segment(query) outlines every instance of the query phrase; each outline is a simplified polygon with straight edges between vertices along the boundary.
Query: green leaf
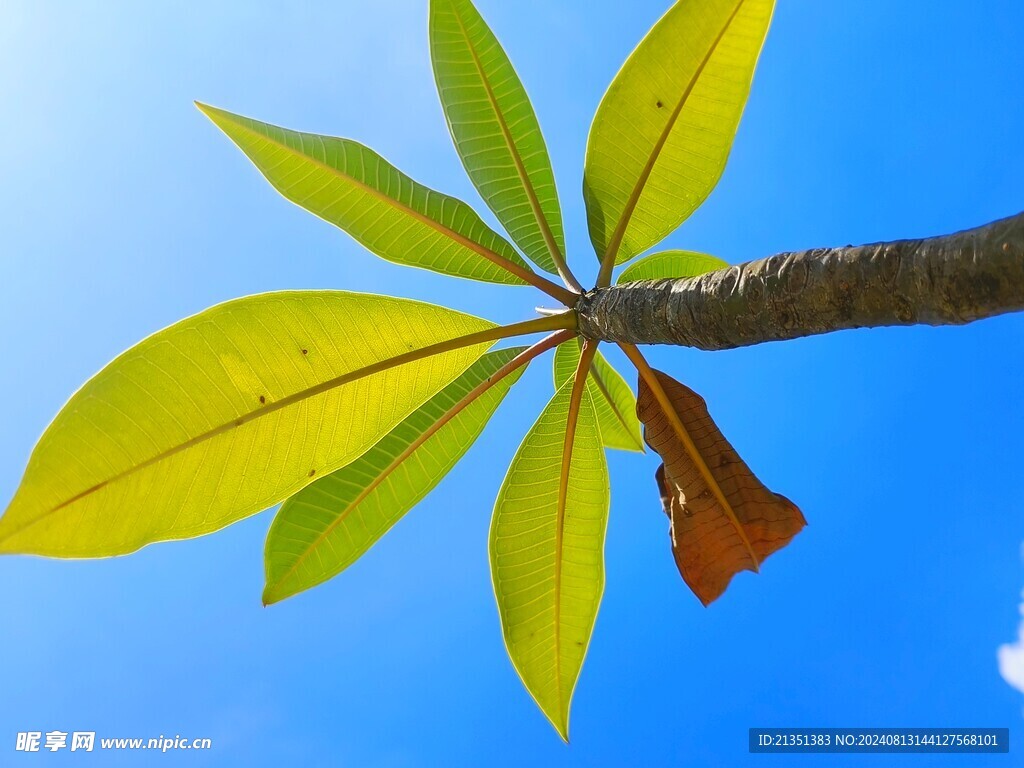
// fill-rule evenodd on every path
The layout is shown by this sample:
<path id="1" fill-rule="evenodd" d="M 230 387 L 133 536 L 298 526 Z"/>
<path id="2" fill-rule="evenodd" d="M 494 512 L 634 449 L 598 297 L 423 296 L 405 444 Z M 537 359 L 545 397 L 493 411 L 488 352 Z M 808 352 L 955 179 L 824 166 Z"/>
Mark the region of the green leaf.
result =
<path id="1" fill-rule="evenodd" d="M 371 251 L 392 262 L 429 269 L 441 273 L 493 283 L 524 284 L 522 274 L 531 270 L 506 240 L 485 225 L 467 204 L 418 184 L 367 147 L 350 140 L 292 131 L 257 121 L 202 104 L 196 105 L 238 146 L 282 196 L 344 230 Z"/>
<path id="2" fill-rule="evenodd" d="M 693 277 L 728 267 L 728 263 L 716 257 L 692 251 L 678 250 L 669 250 L 650 255 L 639 260 L 627 267 L 616 280 L 617 284 L 646 280 Z"/>
<path id="3" fill-rule="evenodd" d="M 604 584 L 603 550 L 609 507 L 609 479 L 595 413 L 588 393 L 583 389 L 564 497 L 564 508 L 560 508 L 560 474 L 572 386 L 571 380 L 558 390 L 525 438 L 513 460 L 497 499 L 490 534 L 490 557 L 492 577 L 507 650 L 527 689 L 563 738 L 567 739 L 570 701 L 594 626 Z"/>
<path id="4" fill-rule="evenodd" d="M 629 451 L 644 452 L 639 421 L 636 414 L 636 399 L 627 382 L 598 351 L 593 361 L 587 385 L 595 410 L 597 420 L 605 447 Z M 579 341 L 575 339 L 560 345 L 556 350 L 553 363 L 556 390 L 574 376 L 580 357 Z"/>
<path id="5" fill-rule="evenodd" d="M 507 55 L 470 0 L 430 0 L 430 49 L 439 95 L 457 151 L 474 185 L 519 247 L 537 264 L 553 274 L 557 269 L 555 259 L 561 259 L 565 251 L 561 215 L 552 168 L 540 127 L 526 92 Z"/>
<path id="6" fill-rule="evenodd" d="M 312 483 L 284 502 L 268 533 L 265 555 L 266 579 L 263 604 L 273 603 L 324 582 L 351 565 L 436 486 L 473 444 L 500 403 L 525 368 L 519 368 L 484 392 L 428 438 L 421 440 L 453 406 L 524 349 L 513 348 L 487 353 L 447 387 L 421 406 L 354 462 Z"/>
<path id="7" fill-rule="evenodd" d="M 502 330 L 484 320 L 430 304 L 371 295 L 328 291 L 291 291 L 249 297 L 221 304 L 158 332 L 121 355 L 83 386 L 60 412 L 36 445 L 21 485 L 0 522 L 0 551 L 67 557 L 95 557 L 127 553 L 154 541 L 194 537 L 213 531 L 283 500 L 320 476 L 349 463 L 473 363 Z"/>
<path id="8" fill-rule="evenodd" d="M 664 238 L 695 210 L 711 192 L 723 172 L 740 119 L 773 10 L 774 0 L 678 0 L 639 44 L 610 85 L 595 115 L 587 146 L 584 189 L 591 238 L 600 260 L 622 264 Z"/>

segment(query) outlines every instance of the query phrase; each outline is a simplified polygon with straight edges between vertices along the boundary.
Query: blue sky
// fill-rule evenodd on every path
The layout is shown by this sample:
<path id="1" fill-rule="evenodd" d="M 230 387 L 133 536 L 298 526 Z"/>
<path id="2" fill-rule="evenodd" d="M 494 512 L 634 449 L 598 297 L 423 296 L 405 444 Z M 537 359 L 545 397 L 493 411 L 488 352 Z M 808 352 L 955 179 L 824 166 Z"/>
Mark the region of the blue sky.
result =
<path id="1" fill-rule="evenodd" d="M 571 747 L 564 746 L 524 691 L 504 653 L 487 567 L 486 536 L 493 499 L 515 447 L 551 392 L 548 361 L 535 364 L 465 461 L 362 561 L 324 587 L 265 610 L 260 604 L 266 512 L 204 539 L 152 546 L 127 558 L 77 562 L 0 558 L 0 762 L 124 765 L 781 765 L 789 759 L 746 754 L 750 726 L 1007 726 L 1021 751 L 1023 698 L 1000 678 L 995 650 L 1017 636 L 1021 567 L 1024 430 L 1024 314 L 957 328 L 858 331 L 727 352 L 652 349 L 652 361 L 703 394 L 723 431 L 764 481 L 800 504 L 811 525 L 757 575 L 741 574 L 721 600 L 704 610 L 677 577 L 653 480 L 654 456 L 612 455 L 613 494 L 604 603 L 574 703 Z M 527 318 L 540 297 L 533 291 L 471 284 L 378 261 L 340 232 L 277 197 L 242 156 L 191 106 L 193 98 L 296 129 L 343 135 L 368 143 L 413 177 L 485 209 L 460 168 L 436 99 L 426 48 L 426 0 L 290 4 L 123 2 L 69 4 L 7 0 L 0 16 L 0 341 L 0 501 L 12 496 L 34 440 L 75 387 L 128 345 L 186 315 L 232 297 L 281 288 L 338 288 L 387 293 L 446 304 L 503 322 Z M 1024 6 L 1012 0 L 968 2 L 781 0 L 728 169 L 713 196 L 665 245 L 698 249 L 738 262 L 781 250 L 938 234 L 1024 210 L 1024 101 Z M 617 67 L 668 2 L 478 0 L 530 90 L 554 160 L 572 260 L 590 280 L 596 271 L 579 192 L 589 119 Z M 15 731 L 94 730 L 101 736 L 209 736 L 210 754 L 15 755 Z M 895 757 L 804 757 L 815 765 L 891 766 Z M 928 765 L 964 765 L 964 758 L 934 759 Z M 1003 755 L 970 765 L 1008 765 Z"/>

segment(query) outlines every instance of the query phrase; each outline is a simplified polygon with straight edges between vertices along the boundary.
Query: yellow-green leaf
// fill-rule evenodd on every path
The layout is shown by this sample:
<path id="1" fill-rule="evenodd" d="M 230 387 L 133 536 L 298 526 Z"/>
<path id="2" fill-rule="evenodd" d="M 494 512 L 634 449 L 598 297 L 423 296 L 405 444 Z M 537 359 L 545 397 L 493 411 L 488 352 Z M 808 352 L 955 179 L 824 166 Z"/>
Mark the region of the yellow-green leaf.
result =
<path id="1" fill-rule="evenodd" d="M 603 552 L 609 505 L 609 480 L 597 420 L 588 392 L 583 389 L 564 498 L 564 509 L 560 509 L 560 471 L 573 382 L 568 380 L 555 394 L 527 435 L 514 458 L 497 499 L 490 534 L 491 572 L 507 650 L 525 686 L 563 738 L 567 739 L 570 702 L 592 632 L 604 586 Z"/>
<path id="2" fill-rule="evenodd" d="M 725 167 L 773 10 L 774 0 L 678 0 L 647 34 L 613 80 L 596 113 L 587 145 L 584 190 L 591 238 L 600 260 L 627 261 L 664 238 L 699 206 L 715 186 Z"/>
<path id="3" fill-rule="evenodd" d="M 460 376 L 405 419 L 354 462 L 310 484 L 283 504 L 268 533 L 265 555 L 266 583 L 263 599 L 265 604 L 276 602 L 328 580 L 352 564 L 437 485 L 469 449 L 524 368 L 519 369 L 498 381 L 423 441 L 423 437 L 468 394 L 524 349 L 513 348 L 487 353 Z"/>
<path id="4" fill-rule="evenodd" d="M 728 263 L 716 257 L 692 251 L 678 250 L 669 250 L 650 255 L 635 262 L 626 268 L 617 279 L 617 284 L 646 280 L 693 277 L 728 267 Z"/>
<path id="5" fill-rule="evenodd" d="M 319 477 L 349 463 L 478 359 L 500 329 L 484 320 L 430 304 L 371 295 L 328 291 L 289 291 L 238 299 L 212 308 L 160 331 L 122 354 L 82 387 L 60 412 L 36 445 L 22 483 L 0 521 L 0 552 L 70 557 L 108 556 L 130 552 L 150 542 L 193 537 L 210 532 L 281 501 Z M 436 343 L 452 350 L 418 360 L 417 351 Z M 475 343 L 449 342 L 471 333 Z"/>
<path id="6" fill-rule="evenodd" d="M 523 284 L 522 274 L 531 270 L 506 240 L 489 228 L 467 204 L 417 183 L 368 148 L 352 140 L 292 131 L 200 104 L 199 108 L 244 152 L 266 178 L 284 197 L 345 231 L 371 251 L 392 262 L 476 280 L 510 284 Z"/>
<path id="7" fill-rule="evenodd" d="M 606 447 L 629 451 L 644 452 L 640 424 L 636 414 L 636 399 L 628 383 L 598 351 L 593 361 L 587 385 L 594 407 L 603 443 Z M 578 340 L 574 339 L 560 345 L 556 350 L 553 363 L 555 387 L 559 388 L 574 375 L 580 358 L 580 346 Z"/>
<path id="8" fill-rule="evenodd" d="M 526 92 L 505 51 L 470 0 L 430 0 L 430 49 L 439 95 L 457 151 L 474 185 L 519 247 L 537 264 L 553 274 L 557 269 L 554 254 L 560 259 L 565 252 L 561 215 L 551 164 L 540 127 Z"/>

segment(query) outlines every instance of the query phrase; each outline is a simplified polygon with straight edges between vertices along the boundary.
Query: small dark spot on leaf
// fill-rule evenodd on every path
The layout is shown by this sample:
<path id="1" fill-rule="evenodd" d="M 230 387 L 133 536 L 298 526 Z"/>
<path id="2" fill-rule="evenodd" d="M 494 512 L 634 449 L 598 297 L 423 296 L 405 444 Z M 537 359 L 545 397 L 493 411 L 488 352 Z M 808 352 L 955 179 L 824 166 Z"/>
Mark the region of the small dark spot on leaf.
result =
<path id="1" fill-rule="evenodd" d="M 307 355 L 308 353 L 308 349 L 303 348 L 301 351 L 302 355 Z"/>
<path id="2" fill-rule="evenodd" d="M 266 400 L 264 395 L 260 395 L 259 397 L 259 401 L 261 404 L 265 404 Z"/>
<path id="3" fill-rule="evenodd" d="M 656 103 L 657 108 L 659 108 L 659 109 L 663 107 L 663 102 L 660 100 L 659 99 Z"/>
<path id="4" fill-rule="evenodd" d="M 311 477 L 315 476 L 316 472 L 316 470 L 315 469 L 311 469 L 309 472 L 308 476 Z"/>

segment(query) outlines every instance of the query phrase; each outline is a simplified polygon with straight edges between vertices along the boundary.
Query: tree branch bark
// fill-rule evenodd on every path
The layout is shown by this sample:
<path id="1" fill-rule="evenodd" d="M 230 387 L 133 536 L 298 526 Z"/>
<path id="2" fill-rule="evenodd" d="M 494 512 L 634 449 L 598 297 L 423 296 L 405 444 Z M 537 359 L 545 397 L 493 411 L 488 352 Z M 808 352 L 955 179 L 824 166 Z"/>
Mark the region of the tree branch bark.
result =
<path id="1" fill-rule="evenodd" d="M 1024 212 L 974 229 L 940 237 L 784 253 L 694 277 L 631 283 L 590 291 L 577 304 L 580 332 L 589 338 L 638 344 L 668 344 L 718 350 L 855 328 L 921 324 L 954 325 L 1024 309 Z"/>

